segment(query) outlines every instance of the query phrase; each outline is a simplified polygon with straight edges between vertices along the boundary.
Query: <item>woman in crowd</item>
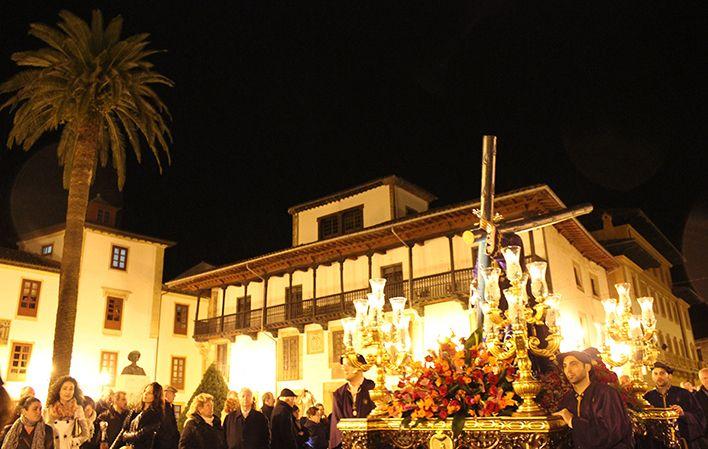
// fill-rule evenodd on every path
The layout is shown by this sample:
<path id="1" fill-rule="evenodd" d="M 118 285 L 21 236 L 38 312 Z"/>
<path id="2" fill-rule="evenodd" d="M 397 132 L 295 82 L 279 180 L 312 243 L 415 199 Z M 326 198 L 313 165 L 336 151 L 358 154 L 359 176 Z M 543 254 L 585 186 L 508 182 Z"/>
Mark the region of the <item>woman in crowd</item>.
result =
<path id="1" fill-rule="evenodd" d="M 54 441 L 52 427 L 44 423 L 42 416 L 42 409 L 40 400 L 32 396 L 26 396 L 21 398 L 18 404 L 20 411 L 20 417 L 11 424 L 8 424 L 3 430 L 0 440 L 2 443 L 1 449 L 52 449 L 54 446 Z"/>
<path id="2" fill-rule="evenodd" d="M 83 404 L 84 412 L 87 422 L 89 430 L 89 440 L 81 445 L 81 449 L 98 449 L 98 444 L 94 441 L 95 427 L 95 422 L 97 415 L 95 409 L 95 404 L 92 398 L 88 396 L 84 396 L 84 400 Z"/>
<path id="3" fill-rule="evenodd" d="M 82 405 L 84 398 L 76 380 L 69 376 L 61 376 L 52 386 L 49 393 L 47 407 L 44 412 L 44 421 L 52 427 L 54 435 L 54 449 L 76 449 L 89 439 L 90 433 Z"/>
<path id="4" fill-rule="evenodd" d="M 212 395 L 206 393 L 202 393 L 194 397 L 187 415 L 189 419 L 185 422 L 179 443 L 179 449 L 226 449 L 225 436 L 219 418 L 214 415 L 214 399 Z"/>
<path id="5" fill-rule="evenodd" d="M 118 436 L 112 446 L 114 448 L 119 448 L 125 445 L 137 449 L 153 449 L 159 446 L 156 441 L 162 420 L 163 412 L 163 390 L 160 384 L 153 382 L 145 387 L 142 396 L 139 408 L 133 411 L 126 420 L 122 431 Z"/>
<path id="6" fill-rule="evenodd" d="M 239 410 L 240 406 L 238 398 L 238 391 L 230 390 L 227 395 L 221 419 L 222 423 L 223 423 L 225 416 L 232 412 Z"/>
<path id="7" fill-rule="evenodd" d="M 10 420 L 12 413 L 13 406 L 13 402 L 3 385 L 4 383 L 0 376 L 0 428 L 4 427 Z"/>

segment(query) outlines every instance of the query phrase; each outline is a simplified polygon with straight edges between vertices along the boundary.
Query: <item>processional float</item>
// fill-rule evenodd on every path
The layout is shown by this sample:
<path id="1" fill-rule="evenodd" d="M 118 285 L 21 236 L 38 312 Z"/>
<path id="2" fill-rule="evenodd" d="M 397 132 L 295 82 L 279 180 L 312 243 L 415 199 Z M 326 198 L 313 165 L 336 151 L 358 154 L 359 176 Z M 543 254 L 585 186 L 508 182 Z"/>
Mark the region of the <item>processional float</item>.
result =
<path id="1" fill-rule="evenodd" d="M 442 449 L 543 448 L 570 447 L 569 429 L 560 417 L 548 414 L 535 400 L 545 386 L 532 367 L 531 356 L 554 364 L 562 339 L 558 323 L 560 295 L 550 292 L 546 280 L 547 263 L 539 260 L 522 265 L 520 246 L 501 246 L 501 235 L 541 228 L 591 212 L 593 207 L 587 204 L 546 214 L 505 221 L 493 208 L 496 149 L 496 136 L 483 136 L 481 207 L 473 211 L 479 219 L 477 228 L 463 232 L 465 243 L 479 246 L 476 273 L 470 287 L 470 309 L 474 310 L 482 340 L 474 345 L 450 342 L 442 345 L 437 359 L 428 358 L 424 364 L 413 362 L 411 351 L 410 318 L 405 312 L 407 299 L 403 297 L 389 298 L 390 312 L 386 312 L 385 279 L 370 279 L 372 293 L 354 301 L 355 317 L 343 320 L 345 355 L 350 364 L 364 371 L 376 369 L 376 387 L 369 393 L 376 407 L 368 418 L 343 419 L 339 423 L 345 449 L 418 448 Z M 606 313 L 601 357 L 604 362 L 613 367 L 630 363 L 633 395 L 639 399 L 648 389 L 641 371 L 656 361 L 655 324 L 651 298 L 638 298 L 642 316 L 632 315 L 628 284 L 617 284 L 619 300 L 609 299 L 602 302 Z M 654 409 L 642 403 L 639 410 L 630 412 L 636 438 L 657 438 L 670 447 L 678 447 L 676 435 L 678 414 L 668 409 Z M 496 386 L 513 370 L 509 391 L 488 397 L 483 409 L 474 389 L 466 387 L 493 377 Z M 386 376 L 403 376 L 394 393 L 386 388 Z M 499 281 L 502 274 L 510 285 L 502 291 Z M 448 388 L 444 379 L 464 378 Z M 510 397 L 515 393 L 517 407 L 513 407 Z M 367 363 L 362 363 L 359 354 L 363 355 Z M 469 417 L 461 418 L 460 409 Z"/>

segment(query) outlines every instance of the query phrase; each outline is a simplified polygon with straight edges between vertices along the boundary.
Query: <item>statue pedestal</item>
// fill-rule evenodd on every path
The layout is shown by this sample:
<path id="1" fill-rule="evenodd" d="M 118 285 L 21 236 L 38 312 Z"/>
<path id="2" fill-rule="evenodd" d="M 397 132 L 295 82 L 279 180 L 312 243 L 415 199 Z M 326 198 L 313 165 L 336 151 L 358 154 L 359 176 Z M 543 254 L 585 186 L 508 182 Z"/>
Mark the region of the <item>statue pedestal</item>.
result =
<path id="1" fill-rule="evenodd" d="M 151 381 L 146 375 L 141 375 L 121 374 L 117 377 L 116 382 L 115 391 L 125 391 L 127 396 L 128 404 L 133 405 L 141 402 L 142 393 L 145 388 Z"/>

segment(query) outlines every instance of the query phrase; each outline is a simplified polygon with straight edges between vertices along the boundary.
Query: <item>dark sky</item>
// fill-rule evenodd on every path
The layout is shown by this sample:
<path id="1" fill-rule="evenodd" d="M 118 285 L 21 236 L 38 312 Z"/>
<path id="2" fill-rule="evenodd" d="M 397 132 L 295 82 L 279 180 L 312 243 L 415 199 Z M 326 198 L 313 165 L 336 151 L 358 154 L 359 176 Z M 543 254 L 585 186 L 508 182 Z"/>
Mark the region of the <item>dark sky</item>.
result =
<path id="1" fill-rule="evenodd" d="M 152 59 L 160 70 L 177 82 L 174 89 L 160 91 L 174 116 L 173 164 L 159 177 L 154 162 L 146 158 L 141 167 L 131 158 L 127 184 L 122 196 L 124 228 L 177 241 L 167 255 L 166 275 L 173 276 L 203 259 L 219 265 L 290 245 L 289 206 L 384 175 L 397 174 L 437 194 L 437 206 L 478 197 L 481 134 L 499 135 L 497 191 L 547 182 L 568 205 L 591 201 L 596 207 L 641 207 L 680 250 L 692 249 L 688 275 L 706 292 L 708 242 L 692 237 L 708 235 L 706 129 L 708 122 L 708 3 L 701 1 L 430 1 L 123 1 L 5 1 L 0 2 L 0 79 L 15 72 L 9 57 L 13 51 L 35 48 L 39 43 L 25 34 L 30 22 L 56 23 L 58 11 L 64 7 L 88 19 L 92 7 L 100 7 L 107 17 L 123 14 L 126 33 L 151 32 L 154 47 L 168 50 Z M 48 152 L 43 163 L 24 164 L 57 139 L 50 134 L 32 152 L 0 151 L 0 245 L 12 245 L 19 226 L 17 209 L 40 208 L 38 222 L 51 216 L 58 184 Z M 6 140 L 10 116 L 0 112 L 0 140 Z M 111 175 L 102 175 L 102 192 L 111 197 Z"/>

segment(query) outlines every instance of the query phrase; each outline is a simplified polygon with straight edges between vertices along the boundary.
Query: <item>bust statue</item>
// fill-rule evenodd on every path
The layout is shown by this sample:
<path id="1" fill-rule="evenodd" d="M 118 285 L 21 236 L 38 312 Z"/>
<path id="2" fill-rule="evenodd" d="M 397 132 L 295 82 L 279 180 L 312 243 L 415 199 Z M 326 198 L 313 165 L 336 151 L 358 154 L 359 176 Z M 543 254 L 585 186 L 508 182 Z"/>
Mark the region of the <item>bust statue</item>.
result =
<path id="1" fill-rule="evenodd" d="M 138 366 L 137 363 L 141 355 L 139 351 L 135 350 L 129 353 L 128 360 L 132 363 L 122 369 L 121 374 L 132 375 L 139 375 L 144 376 L 146 375 L 144 369 Z"/>

